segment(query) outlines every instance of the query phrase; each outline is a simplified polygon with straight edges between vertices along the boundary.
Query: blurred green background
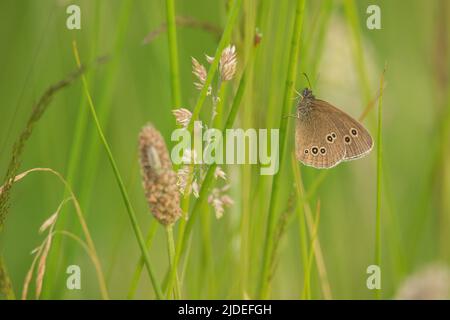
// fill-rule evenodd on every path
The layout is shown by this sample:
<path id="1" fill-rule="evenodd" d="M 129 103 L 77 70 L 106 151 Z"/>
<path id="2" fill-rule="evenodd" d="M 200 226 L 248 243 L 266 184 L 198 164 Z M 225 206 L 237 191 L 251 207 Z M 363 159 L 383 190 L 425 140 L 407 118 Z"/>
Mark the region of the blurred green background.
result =
<path id="1" fill-rule="evenodd" d="M 383 99 L 383 150 L 381 250 L 382 298 L 392 299 L 407 277 L 429 263 L 450 263 L 450 165 L 448 128 L 450 123 L 449 77 L 450 5 L 446 0 L 420 1 L 323 1 L 306 1 L 296 86 L 299 91 L 306 84 L 302 71 L 310 76 L 316 96 L 332 103 L 357 118 L 377 93 L 383 68 L 387 66 Z M 141 228 L 146 234 L 152 221 L 141 185 L 137 155 L 137 136 L 143 125 L 150 121 L 161 131 L 170 147 L 170 135 L 176 124 L 170 109 L 177 107 L 193 108 L 198 95 L 191 70 L 191 56 L 206 64 L 204 54 L 214 55 L 220 35 L 196 27 L 177 25 L 182 106 L 174 106 L 171 98 L 168 41 L 164 30 L 146 45 L 142 40 L 166 21 L 165 1 L 127 0 L 64 1 L 2 0 L 0 26 L 0 172 L 3 177 L 11 157 L 12 146 L 25 126 L 33 105 L 48 87 L 76 69 L 71 42 L 77 40 L 82 61 L 89 64 L 99 56 L 108 55 L 109 61 L 88 70 L 89 87 L 103 127 L 136 210 Z M 81 205 L 102 263 L 111 298 L 126 298 L 140 253 L 113 174 L 89 113 L 81 82 L 77 80 L 67 88 L 55 94 L 49 108 L 38 123 L 24 150 L 20 172 L 36 167 L 49 167 L 63 174 L 70 182 Z M 208 206 L 203 207 L 202 218 L 195 225 L 183 282 L 183 297 L 188 298 L 255 298 L 265 233 L 271 177 L 259 177 L 256 166 L 226 166 L 234 204 L 219 220 Z M 366 287 L 366 268 L 375 262 L 376 150 L 367 157 L 354 162 L 344 163 L 330 170 L 311 201 L 313 209 L 320 198 L 321 208 L 318 234 L 333 299 L 372 299 L 376 295 Z M 238 53 L 238 76 L 246 64 L 249 69 L 248 85 L 234 127 L 276 128 L 281 114 L 294 12 L 294 1 L 244 0 L 232 37 Z M 37 231 L 43 221 L 54 212 L 64 197 L 64 188 L 56 178 L 44 173 L 35 173 L 18 182 L 12 190 L 11 206 L 1 238 L 1 251 L 18 298 L 32 258 L 29 252 L 43 240 Z M 69 239 L 59 238 L 59 249 L 51 248 L 42 299 L 99 299 L 100 295 L 93 266 L 83 250 Z M 281 238 L 271 292 L 273 298 L 299 299 L 303 288 L 303 269 L 298 218 L 293 217 Z M 222 29 L 227 21 L 229 1 L 176 0 L 176 14 Z M 164 229 L 158 227 L 149 252 L 157 277 L 162 283 L 168 264 Z M 276 212 L 282 213 L 294 186 L 290 158 L 293 147 L 293 122 L 291 118 L 287 162 L 280 164 L 285 186 Z M 82 290 L 67 291 L 65 269 L 70 264 L 80 265 L 82 272 Z M 72 207 L 67 205 L 56 227 L 81 234 Z M 81 6 L 81 30 L 68 30 L 66 8 L 70 3 Z M 381 7 L 381 30 L 368 30 L 366 9 L 371 3 Z M 148 277 L 144 271 L 136 298 L 155 298 Z M 312 265 L 312 298 L 324 299 L 317 268 Z M 321 171 L 300 166 L 306 190 L 315 182 Z M 264 35 L 254 59 L 247 64 L 255 27 Z M 376 103 L 364 122 L 375 139 L 377 128 Z M 227 112 L 238 82 L 237 78 L 229 84 L 224 106 Z M 246 231 L 250 239 L 244 250 L 240 238 Z M 211 106 L 206 102 L 202 118 L 208 119 Z"/>

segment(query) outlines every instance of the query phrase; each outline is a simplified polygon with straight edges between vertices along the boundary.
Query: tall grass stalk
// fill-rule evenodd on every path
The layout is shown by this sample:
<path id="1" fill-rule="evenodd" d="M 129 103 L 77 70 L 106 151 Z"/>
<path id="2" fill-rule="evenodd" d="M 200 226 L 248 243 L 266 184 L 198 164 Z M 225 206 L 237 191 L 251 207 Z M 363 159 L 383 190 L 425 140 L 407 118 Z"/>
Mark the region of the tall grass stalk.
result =
<path id="1" fill-rule="evenodd" d="M 193 133 L 193 129 L 194 123 L 198 118 L 206 98 L 210 86 L 218 68 L 221 54 L 223 50 L 230 41 L 233 29 L 238 17 L 242 3 L 242 0 L 234 0 L 230 10 L 227 22 L 215 53 L 214 59 L 209 68 L 206 79 L 193 110 L 192 116 L 188 128 L 191 134 Z M 185 218 L 180 221 L 177 235 L 178 239 L 176 247 L 176 251 L 174 267 L 170 269 L 169 273 L 164 282 L 169 290 L 171 289 L 176 274 L 176 270 L 181 256 L 181 250 L 184 250 L 185 242 L 185 238 L 186 228 L 188 223 Z M 188 212 L 189 209 L 190 197 L 184 197 L 182 201 L 182 208 L 183 212 Z"/>
<path id="2" fill-rule="evenodd" d="M 306 63 L 311 63 L 311 74 L 313 77 L 313 86 L 316 78 L 317 80 L 317 72 L 322 55 L 325 42 L 325 38 L 328 30 L 329 23 L 333 9 L 333 0 L 324 0 L 321 5 L 320 12 L 321 12 L 320 17 L 321 22 L 319 26 L 318 33 L 314 41 L 316 44 L 314 54 L 310 54 L 312 50 L 307 51 L 310 53 L 308 58 Z"/>
<path id="3" fill-rule="evenodd" d="M 328 300 L 332 300 L 332 293 L 330 284 L 328 279 L 328 275 L 323 254 L 321 247 L 319 238 L 317 236 L 313 243 L 313 247 L 312 247 L 314 254 L 320 281 L 321 289 L 324 299 Z M 307 224 L 308 231 L 311 237 L 314 232 L 314 218 L 308 201 L 304 201 L 304 211 Z M 313 195 L 309 192 L 302 198 L 309 199 L 309 195 Z"/>
<path id="4" fill-rule="evenodd" d="M 193 132 L 193 127 L 195 120 L 197 120 L 204 102 L 210 85 L 218 68 L 221 54 L 223 50 L 230 41 L 233 28 L 236 23 L 240 9 L 242 4 L 242 0 L 234 0 L 227 21 L 222 37 L 217 47 L 213 62 L 211 64 L 208 71 L 206 80 L 200 93 L 193 111 L 192 117 L 188 127 L 191 133 Z M 178 238 L 174 263 L 173 268 L 170 269 L 167 281 L 167 286 L 168 290 L 172 289 L 173 284 L 180 259 L 187 243 L 192 225 L 198 206 L 195 206 L 188 221 L 184 219 L 181 220 L 178 232 Z M 201 188 L 202 191 L 205 184 L 205 182 L 210 185 L 211 181 L 206 181 L 213 178 L 216 165 L 209 166 L 209 168 Z M 185 198 L 182 204 L 182 208 L 184 212 L 187 212 L 189 207 L 189 200 Z M 200 192 L 200 197 L 202 196 L 202 192 Z"/>
<path id="5" fill-rule="evenodd" d="M 264 63 L 271 65 L 270 72 L 270 83 L 267 107 L 266 120 L 266 124 L 267 128 L 271 128 L 276 127 L 276 117 L 279 107 L 278 105 L 281 93 L 280 90 L 275 90 L 278 86 L 279 80 L 282 76 L 284 74 L 278 64 L 272 63 L 272 59 Z M 273 41 L 273 46 L 270 48 L 273 53 L 273 57 L 269 57 L 276 61 L 280 61 L 284 59 L 284 44 L 286 40 L 285 33 L 285 25 L 282 23 L 277 23 L 276 25 L 271 27 L 275 28 L 276 37 Z M 279 10 L 278 20 L 281 21 L 289 14 L 290 10 L 288 1 L 280 1 L 278 10 Z"/>
<path id="6" fill-rule="evenodd" d="M 161 290 L 157 282 L 150 262 L 150 258 L 146 248 L 143 236 L 138 224 L 136 216 L 121 176 L 109 145 L 105 137 L 102 129 L 90 94 L 85 76 L 82 76 L 83 87 L 85 92 L 93 119 L 102 143 L 105 149 L 116 179 L 134 231 L 136 237 L 145 261 L 146 267 L 156 295 L 158 299 L 162 299 L 163 297 Z M 80 59 L 76 43 L 76 41 L 73 41 L 73 50 L 76 62 L 79 68 L 81 67 Z"/>
<path id="7" fill-rule="evenodd" d="M 201 90 L 193 111 L 192 118 L 189 124 L 189 129 L 192 133 L 194 121 L 198 119 L 201 110 L 207 95 L 207 93 L 217 70 L 219 65 L 220 57 L 223 50 L 228 44 L 230 41 L 233 29 L 238 17 L 242 3 L 242 0 L 234 0 L 231 8 L 230 9 L 229 16 L 220 41 L 217 47 L 213 62 L 211 64 L 208 71 L 206 80 Z"/>
<path id="8" fill-rule="evenodd" d="M 130 286 L 127 297 L 130 300 L 134 298 L 138 287 L 141 274 L 145 264 L 145 260 L 144 260 L 143 256 L 141 256 L 135 268 Z M 147 250 L 150 250 L 152 245 L 155 233 L 159 224 L 158 224 L 156 219 L 152 219 L 150 225 L 149 230 L 147 234 L 146 241 Z"/>
<path id="9" fill-rule="evenodd" d="M 357 10 L 356 5 L 354 0 L 345 0 L 344 3 L 344 7 L 347 20 L 349 27 L 353 37 L 353 48 L 354 54 L 356 61 L 356 66 L 359 74 L 361 90 L 363 94 L 364 103 L 370 102 L 370 84 L 368 76 L 365 65 L 364 54 L 361 37 Z"/>
<path id="10" fill-rule="evenodd" d="M 33 105 L 31 113 L 25 126 L 14 144 L 10 161 L 8 165 L 4 180 L 5 184 L 1 193 L 0 194 L 0 232 L 2 231 L 6 217 L 9 211 L 11 191 L 13 186 L 13 181 L 20 167 L 22 154 L 27 143 L 33 132 L 34 128 L 48 108 L 52 99 L 56 93 L 72 84 L 82 73 L 86 71 L 86 67 L 80 67 L 65 78 L 55 83 L 48 87 L 38 101 Z M 0 263 L 0 269 L 1 283 L 5 284 L 10 283 L 10 279 L 4 277 L 8 277 L 6 270 L 3 269 L 4 265 Z M 3 294 L 10 297 L 11 293 L 7 291 L 3 292 L 3 289 L 7 290 L 8 286 L 0 286 L 0 294 Z"/>
<path id="11" fill-rule="evenodd" d="M 290 52 L 283 104 L 282 108 L 283 112 L 280 118 L 280 162 L 281 166 L 284 162 L 287 130 L 288 126 L 288 118 L 284 116 L 288 114 L 292 101 L 292 95 L 297 71 L 300 37 L 302 29 L 305 0 L 297 0 L 294 27 L 292 35 Z M 272 192 L 270 201 L 266 235 L 264 247 L 261 275 L 259 281 L 259 287 L 258 294 L 260 298 L 268 298 L 269 294 L 270 281 L 269 277 L 270 271 L 270 259 L 274 242 L 274 231 L 276 224 L 276 201 L 281 191 L 280 187 L 282 175 L 278 172 L 275 176 L 272 185 Z"/>
<path id="12" fill-rule="evenodd" d="M 306 279 L 311 277 L 309 274 L 310 270 L 307 266 L 308 257 L 307 236 L 307 231 L 306 227 L 305 214 L 303 206 L 304 198 L 303 184 L 300 171 L 300 167 L 296 158 L 295 153 L 292 153 L 291 161 L 293 173 L 295 184 L 295 188 L 297 199 L 297 213 L 299 224 L 299 238 L 301 258 L 304 273 L 303 277 L 303 281 L 306 282 Z M 303 297 L 303 295 L 300 296 Z"/>
<path id="13" fill-rule="evenodd" d="M 208 205 L 204 204 L 201 210 L 201 240 L 202 250 L 201 254 L 202 258 L 201 268 L 201 273 L 199 273 L 204 275 L 200 279 L 201 282 L 206 284 L 207 287 L 205 291 L 207 297 L 214 297 L 215 283 L 216 277 L 215 279 L 214 253 L 212 237 L 213 233 L 211 230 L 211 218 L 213 215 Z"/>
<path id="14" fill-rule="evenodd" d="M 65 176 L 69 184 L 76 188 L 76 183 L 83 143 L 86 135 L 89 112 L 87 105 L 87 99 L 83 94 L 80 99 L 77 116 L 75 123 L 75 129 L 71 145 L 67 169 Z M 56 295 L 61 292 L 60 286 L 56 286 L 53 290 L 49 289 L 55 287 L 53 284 L 61 280 L 63 276 L 58 276 L 59 272 L 56 272 L 61 254 L 62 241 L 62 237 L 56 237 L 53 242 L 51 253 L 48 258 L 48 266 L 49 274 L 47 282 L 48 286 L 43 288 L 42 297 L 44 298 L 49 297 L 49 294 Z M 97 52 L 100 20 L 100 2 L 96 2 L 95 12 L 96 17 L 93 29 L 93 38 L 95 39 L 91 48 L 91 57 L 95 57 Z M 65 214 L 60 217 L 57 222 L 59 228 L 65 228 L 69 226 L 73 220 L 73 215 Z M 64 249 L 64 255 L 65 261 L 62 262 L 62 266 L 66 264 L 65 262 L 72 259 L 74 247 L 68 244 Z M 87 74 L 87 80 L 89 84 L 94 75 L 93 71 Z M 68 191 L 64 189 L 63 198 L 67 197 Z"/>
<path id="15" fill-rule="evenodd" d="M 175 258 L 175 246 L 173 234 L 173 225 L 167 225 L 166 228 L 167 239 L 168 247 L 168 251 L 170 266 L 170 268 L 174 268 Z M 174 290 L 173 292 L 175 300 L 176 299 L 180 299 L 180 287 L 178 278 L 176 276 Z"/>
<path id="16" fill-rule="evenodd" d="M 112 58 L 108 64 L 107 73 L 101 83 L 102 89 L 102 94 L 97 105 L 96 109 L 101 123 L 107 123 L 113 90 L 116 77 L 122 49 L 126 38 L 126 31 L 131 11 L 134 5 L 135 1 L 131 0 L 126 0 L 121 2 L 113 48 L 108 57 Z M 76 172 L 86 171 L 82 178 L 83 186 L 80 190 L 78 196 L 80 202 L 83 207 L 88 207 L 93 196 L 92 188 L 96 174 L 100 157 L 100 150 L 97 139 L 88 139 L 86 148 L 83 148 L 74 140 L 73 148 L 70 154 L 70 160 L 67 172 L 67 176 L 72 185 L 77 182 Z M 61 275 L 58 260 L 61 255 L 61 240 L 57 238 L 55 244 L 54 249 L 49 262 L 49 274 Z M 75 139 L 80 139 L 80 144 L 82 143 L 85 136 L 90 136 L 95 129 L 88 126 L 84 127 L 82 122 L 87 114 L 78 117 L 76 126 Z M 103 2 L 96 3 L 96 17 L 95 33 L 99 34 L 100 28 L 101 6 Z M 72 259 L 76 253 L 73 246 L 68 245 L 63 256 L 63 263 Z M 51 294 L 58 294 L 59 287 L 51 291 L 46 287 L 43 292 L 44 299 Z M 60 224 L 62 227 L 71 223 L 71 216 L 64 216 Z M 92 52 L 95 52 L 95 47 L 98 46 L 98 41 L 92 41 Z M 86 100 L 80 104 L 80 107 L 86 107 Z M 81 163 L 89 164 L 81 170 Z M 61 279 L 55 278 L 53 282 L 62 281 Z M 76 161 L 82 157 L 84 161 Z M 91 211 L 86 211 L 87 216 Z M 65 221 L 66 217 L 70 221 Z M 49 277 L 51 282 L 53 277 Z"/>
<path id="17" fill-rule="evenodd" d="M 309 254 L 307 264 L 306 262 L 306 267 L 304 284 L 303 295 L 305 299 L 311 299 L 311 290 L 310 286 L 311 276 L 311 272 L 313 261 L 313 254 L 314 250 L 313 249 L 317 236 L 319 222 L 320 216 L 320 201 L 318 201 L 317 204 L 316 211 L 316 215 L 313 226 L 313 231 L 311 235 L 310 244 Z"/>
<path id="18" fill-rule="evenodd" d="M 322 171 L 311 184 L 311 186 L 307 193 L 305 190 L 299 168 L 297 167 L 299 166 L 294 153 L 292 155 L 292 163 L 296 188 L 296 192 L 298 199 L 299 224 L 300 242 L 300 246 L 302 249 L 302 256 L 304 272 L 304 279 L 310 279 L 311 268 L 308 268 L 308 251 L 306 243 L 307 239 L 304 223 L 305 220 L 310 239 L 314 233 L 314 220 L 309 203 L 309 199 L 313 197 L 320 184 L 324 179 L 329 171 Z M 315 236 L 310 254 L 314 254 L 322 292 L 324 298 L 328 300 L 332 299 L 332 295 L 322 251 L 319 238 Z M 304 293 L 300 297 L 305 298 Z"/>
<path id="19" fill-rule="evenodd" d="M 238 295 L 243 296 L 248 290 L 250 264 L 250 244 L 249 237 L 251 221 L 252 205 L 252 183 L 252 165 L 245 164 L 240 167 L 240 179 L 239 183 L 241 186 L 240 191 L 241 195 L 240 208 L 239 245 L 239 278 Z M 255 103 L 255 83 L 254 72 L 256 64 L 258 60 L 256 56 L 246 65 L 246 72 L 249 79 L 253 79 L 247 83 L 247 89 L 245 93 L 243 103 L 247 107 L 240 109 L 241 119 L 240 125 L 245 128 L 257 128 L 254 115 L 257 114 L 257 106 Z M 243 50 L 246 58 L 250 57 L 254 49 L 255 38 L 256 27 L 257 13 L 260 13 L 254 0 L 247 0 L 244 4 L 244 9 L 245 17 L 243 29 L 244 29 Z"/>
<path id="20" fill-rule="evenodd" d="M 380 81 L 380 96 L 378 106 L 378 119 L 377 142 L 377 166 L 376 207 L 375 239 L 375 264 L 381 268 L 381 248 L 382 244 L 381 239 L 381 204 L 382 192 L 381 188 L 382 182 L 382 108 L 383 94 L 382 89 L 384 85 L 384 71 Z M 375 292 L 377 298 L 380 299 L 381 297 L 381 289 L 377 289 Z"/>
<path id="21" fill-rule="evenodd" d="M 170 68 L 171 89 L 172 93 L 172 103 L 174 107 L 181 107 L 181 92 L 179 74 L 179 69 L 178 50 L 177 41 L 176 26 L 175 7 L 174 0 L 166 0 L 167 31 L 169 48 Z"/>
<path id="22" fill-rule="evenodd" d="M 170 271 L 168 286 L 169 290 L 172 287 L 174 279 L 176 268 L 177 267 L 189 241 L 191 232 L 200 207 L 207 198 L 208 193 L 213 181 L 214 176 L 214 172 L 217 166 L 215 163 L 209 166 L 200 190 L 199 197 L 195 202 L 185 228 L 179 234 L 180 240 L 177 244 L 174 267 Z M 228 129 L 232 128 L 234 122 L 242 100 L 243 94 L 245 91 L 247 80 L 246 69 L 244 72 L 241 78 L 228 116 L 222 132 L 225 133 L 227 128 Z M 254 55 L 256 50 L 254 50 L 248 62 L 249 64 Z"/>

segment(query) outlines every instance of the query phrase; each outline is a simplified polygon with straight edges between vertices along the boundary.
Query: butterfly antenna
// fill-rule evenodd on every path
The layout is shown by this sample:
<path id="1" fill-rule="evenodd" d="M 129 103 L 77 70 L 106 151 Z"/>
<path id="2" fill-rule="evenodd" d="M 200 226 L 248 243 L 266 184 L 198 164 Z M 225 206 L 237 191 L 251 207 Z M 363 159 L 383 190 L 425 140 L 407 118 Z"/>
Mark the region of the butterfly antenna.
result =
<path id="1" fill-rule="evenodd" d="M 303 72 L 302 74 L 304 75 L 309 85 L 309 87 L 312 91 L 312 86 L 310 82 L 309 78 L 306 73 Z"/>

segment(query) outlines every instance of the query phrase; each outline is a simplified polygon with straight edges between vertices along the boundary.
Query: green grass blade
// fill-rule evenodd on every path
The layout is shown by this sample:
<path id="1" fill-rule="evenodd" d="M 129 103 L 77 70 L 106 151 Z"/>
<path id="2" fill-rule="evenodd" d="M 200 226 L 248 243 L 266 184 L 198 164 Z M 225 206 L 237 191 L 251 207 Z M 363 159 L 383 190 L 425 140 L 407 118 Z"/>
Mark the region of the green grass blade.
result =
<path id="1" fill-rule="evenodd" d="M 170 272 L 168 285 L 169 291 L 175 278 L 175 272 L 177 267 L 189 241 L 190 235 L 196 218 L 199 213 L 199 209 L 202 205 L 203 201 L 207 199 L 207 195 L 212 184 L 215 170 L 217 166 L 216 164 L 212 164 L 208 169 L 200 190 L 199 197 L 194 204 L 185 228 L 177 235 L 182 239 L 177 244 L 174 268 Z M 224 127 L 223 132 L 232 127 L 237 115 L 245 89 L 247 80 L 247 75 L 245 71 L 241 78 L 231 109 Z M 252 57 L 254 56 L 256 50 L 253 50 Z"/>
<path id="2" fill-rule="evenodd" d="M 292 101 L 292 95 L 297 72 L 300 38 L 303 23 L 303 19 L 305 0 L 298 0 L 296 10 L 295 17 L 294 30 L 292 35 L 288 69 L 285 88 L 282 113 L 280 119 L 280 166 L 284 163 L 284 159 L 288 122 L 288 118 L 284 116 L 288 114 Z M 272 187 L 272 192 L 270 201 L 266 235 L 264 247 L 262 268 L 259 285 L 259 297 L 263 299 L 269 297 L 269 286 L 270 260 L 273 244 L 274 231 L 276 224 L 276 201 L 280 192 L 281 176 L 280 171 L 275 175 Z"/>
<path id="3" fill-rule="evenodd" d="M 193 111 L 192 119 L 189 125 L 189 130 L 192 131 L 194 123 L 194 121 L 198 119 L 201 110 L 207 95 L 208 91 L 219 65 L 220 57 L 223 50 L 230 42 L 232 32 L 238 16 L 242 4 L 242 0 L 234 0 L 233 4 L 230 10 L 229 16 L 222 36 L 215 53 L 214 60 L 211 64 L 207 74 L 207 77 L 199 96 Z"/>
<path id="4" fill-rule="evenodd" d="M 376 208 L 375 236 L 375 264 L 381 268 L 381 245 L 382 247 L 381 238 L 381 204 L 382 192 L 381 188 L 382 184 L 382 107 L 383 95 L 384 75 L 384 71 L 380 81 L 380 96 L 378 106 L 378 119 L 377 142 L 377 167 Z M 378 299 L 382 298 L 381 297 L 381 291 L 377 289 L 375 292 Z"/>
<path id="5" fill-rule="evenodd" d="M 134 272 L 128 293 L 127 298 L 128 299 L 130 300 L 134 298 L 138 287 L 140 278 L 141 278 L 141 274 L 145 264 L 145 261 L 142 255 L 141 256 L 135 268 L 135 272 Z M 159 224 L 156 219 L 152 219 L 146 239 L 146 246 L 149 251 L 151 247 L 153 242 L 154 236 L 159 225 Z"/>
<path id="6" fill-rule="evenodd" d="M 308 272 L 311 270 L 307 268 L 308 255 L 307 238 L 307 233 L 305 215 L 303 207 L 304 200 L 302 186 L 303 184 L 298 163 L 294 153 L 292 153 L 292 158 L 291 160 L 293 173 L 294 177 L 297 200 L 297 210 L 299 225 L 299 239 L 301 254 L 301 259 L 303 268 L 304 276 L 303 275 L 304 283 L 310 276 Z"/>
<path id="7" fill-rule="evenodd" d="M 142 253 L 143 254 L 147 270 L 150 278 L 156 295 L 158 299 L 164 298 L 157 282 L 151 266 L 149 254 L 146 249 L 144 238 L 138 224 L 136 216 L 121 176 L 109 145 L 104 134 L 98 119 L 90 93 L 87 84 L 86 77 L 82 74 L 82 81 L 84 90 L 87 97 L 91 113 L 100 138 L 106 152 L 115 176 L 124 202 L 135 234 Z M 81 68 L 81 63 L 75 40 L 73 43 L 73 48 L 74 54 L 78 67 Z"/>
<path id="8" fill-rule="evenodd" d="M 181 92 L 179 74 L 179 70 L 178 51 L 176 29 L 175 7 L 174 0 L 166 0 L 167 31 L 169 47 L 170 69 L 171 88 L 172 94 L 172 100 L 173 106 L 177 107 L 181 107 Z"/>
<path id="9" fill-rule="evenodd" d="M 353 48 L 354 54 L 356 61 L 356 65 L 358 72 L 360 80 L 361 89 L 363 94 L 363 98 L 365 103 L 369 102 L 371 97 L 369 80 L 365 66 L 364 54 L 361 37 L 357 10 L 356 5 L 354 0 L 347 0 L 343 2 L 346 16 L 353 38 Z"/>

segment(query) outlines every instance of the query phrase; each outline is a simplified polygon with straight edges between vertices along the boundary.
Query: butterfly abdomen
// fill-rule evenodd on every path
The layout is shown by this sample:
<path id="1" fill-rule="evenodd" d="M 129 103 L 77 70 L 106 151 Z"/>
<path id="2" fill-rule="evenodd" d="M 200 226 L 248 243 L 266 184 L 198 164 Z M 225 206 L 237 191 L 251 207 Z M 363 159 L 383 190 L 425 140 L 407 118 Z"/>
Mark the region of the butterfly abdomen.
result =
<path id="1" fill-rule="evenodd" d="M 303 97 L 302 99 L 297 106 L 297 117 L 303 119 L 308 119 L 311 113 L 313 106 L 312 107 L 314 97 L 312 97 L 312 98 L 308 96 L 309 97 Z"/>

